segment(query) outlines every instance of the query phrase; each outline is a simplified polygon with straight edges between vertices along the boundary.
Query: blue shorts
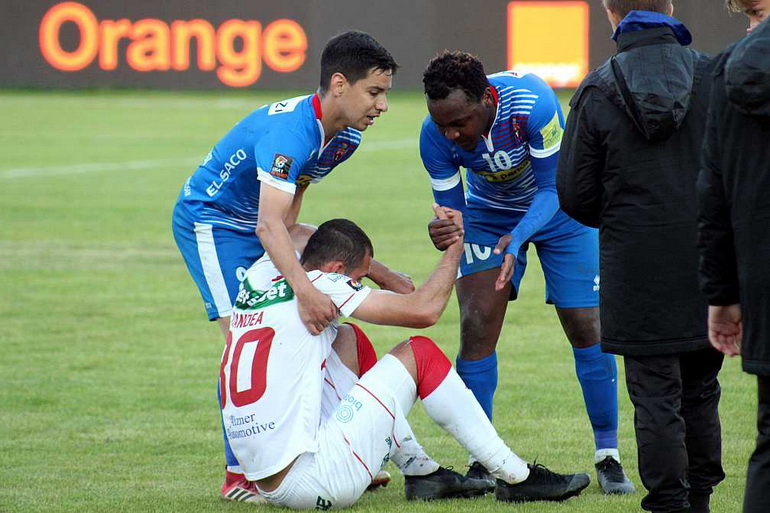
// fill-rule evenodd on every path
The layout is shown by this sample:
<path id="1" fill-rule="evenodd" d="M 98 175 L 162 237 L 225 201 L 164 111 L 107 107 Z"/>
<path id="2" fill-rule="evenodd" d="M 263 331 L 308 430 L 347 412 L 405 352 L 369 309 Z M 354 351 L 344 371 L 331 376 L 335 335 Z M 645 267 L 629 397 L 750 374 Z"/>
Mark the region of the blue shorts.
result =
<path id="1" fill-rule="evenodd" d="M 539 231 L 522 244 L 518 254 L 512 278 L 511 300 L 515 300 L 518 295 L 520 282 L 525 273 L 527 262 L 527 251 L 530 244 L 534 244 L 543 269 L 546 285 L 546 302 L 561 308 L 586 308 L 599 306 L 599 267 L 598 230 L 584 226 L 569 217 L 559 209 L 552 219 Z M 522 217 L 523 213 L 475 207 L 470 204 L 463 213 L 465 233 L 465 251 L 461 260 L 458 277 L 502 266 L 504 254 L 496 255 L 492 252 L 500 237 L 510 232 Z"/>
<path id="2" fill-rule="evenodd" d="M 187 221 L 175 211 L 172 222 L 172 228 L 175 240 L 189 271 L 201 294 L 210 321 L 231 315 L 234 301 L 238 293 L 239 287 L 248 269 L 265 251 L 255 233 L 239 232 L 201 223 Z"/>

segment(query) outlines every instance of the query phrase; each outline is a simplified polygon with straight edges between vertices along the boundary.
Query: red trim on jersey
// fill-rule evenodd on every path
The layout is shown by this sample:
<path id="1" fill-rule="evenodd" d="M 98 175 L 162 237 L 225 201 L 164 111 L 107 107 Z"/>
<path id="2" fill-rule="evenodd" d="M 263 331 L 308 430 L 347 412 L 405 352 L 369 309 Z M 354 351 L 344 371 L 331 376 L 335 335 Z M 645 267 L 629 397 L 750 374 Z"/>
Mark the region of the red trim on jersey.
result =
<path id="1" fill-rule="evenodd" d="M 324 273 L 321 273 L 313 279 L 309 281 L 312 283 L 324 275 Z"/>
<path id="2" fill-rule="evenodd" d="M 412 336 L 409 345 L 411 348 L 415 358 L 417 370 L 417 389 L 420 399 L 424 399 L 428 396 L 443 382 L 451 368 L 451 363 L 444 354 L 432 340 L 423 336 Z"/>
<path id="3" fill-rule="evenodd" d="M 353 449 L 350 443 L 344 435 L 343 434 L 343 438 L 347 445 L 349 446 L 352 453 L 356 458 L 362 465 L 370 476 L 371 480 L 373 477 L 372 473 L 366 464 L 362 459 Z"/>
<path id="4" fill-rule="evenodd" d="M 323 113 L 322 112 L 320 99 L 317 93 L 312 96 L 312 103 L 315 113 L 315 115 L 318 120 L 322 120 Z"/>
<path id="5" fill-rule="evenodd" d="M 359 372 L 359 378 L 365 374 L 369 370 L 377 363 L 377 357 L 376 352 L 370 340 L 362 330 L 355 324 L 346 321 L 346 324 L 352 327 L 356 335 L 357 353 Z"/>
<path id="6" fill-rule="evenodd" d="M 489 88 L 488 88 L 492 96 L 494 101 L 495 111 L 495 117 L 497 113 L 497 108 L 499 101 L 499 96 L 495 88 L 495 87 L 490 84 Z M 484 136 L 484 137 L 488 138 L 489 136 L 490 131 L 485 131 Z"/>
<path id="7" fill-rule="evenodd" d="M 347 302 L 355 296 L 355 292 L 349 296 L 338 308 L 340 311 L 342 308 Z"/>
<path id="8" fill-rule="evenodd" d="M 369 390 L 365 387 L 360 384 L 361 383 L 357 383 L 354 385 L 359 387 L 371 395 L 388 413 L 395 420 L 395 416 L 381 400 Z"/>

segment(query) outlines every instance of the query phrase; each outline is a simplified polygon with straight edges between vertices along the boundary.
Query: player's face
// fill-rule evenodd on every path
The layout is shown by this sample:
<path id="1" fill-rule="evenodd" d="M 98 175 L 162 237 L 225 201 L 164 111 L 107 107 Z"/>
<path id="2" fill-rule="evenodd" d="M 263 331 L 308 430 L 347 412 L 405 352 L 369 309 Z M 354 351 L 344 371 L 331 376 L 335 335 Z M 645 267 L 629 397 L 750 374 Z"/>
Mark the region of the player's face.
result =
<path id="1" fill-rule="evenodd" d="M 387 94 L 392 86 L 392 71 L 370 70 L 367 76 L 352 84 L 347 82 L 343 91 L 343 109 L 346 120 L 346 125 L 362 131 L 374 124 L 375 119 L 388 110 Z"/>
<path id="2" fill-rule="evenodd" d="M 747 0 L 743 2 L 745 14 L 749 17 L 749 26 L 746 32 L 751 33 L 763 20 L 767 18 L 770 13 L 770 0 Z"/>
<path id="3" fill-rule="evenodd" d="M 360 281 L 369 274 L 370 271 L 372 258 L 370 254 L 367 254 L 362 261 L 362 264 L 358 268 L 350 270 L 345 270 L 344 274 L 350 278 L 355 281 Z"/>
<path id="4" fill-rule="evenodd" d="M 475 102 L 469 99 L 463 90 L 455 90 L 444 99 L 434 100 L 428 99 L 427 104 L 430 115 L 442 135 L 459 146 L 466 151 L 473 151 L 482 135 L 489 127 L 491 121 L 490 102 L 493 108 L 493 102 L 486 92 L 481 101 Z"/>

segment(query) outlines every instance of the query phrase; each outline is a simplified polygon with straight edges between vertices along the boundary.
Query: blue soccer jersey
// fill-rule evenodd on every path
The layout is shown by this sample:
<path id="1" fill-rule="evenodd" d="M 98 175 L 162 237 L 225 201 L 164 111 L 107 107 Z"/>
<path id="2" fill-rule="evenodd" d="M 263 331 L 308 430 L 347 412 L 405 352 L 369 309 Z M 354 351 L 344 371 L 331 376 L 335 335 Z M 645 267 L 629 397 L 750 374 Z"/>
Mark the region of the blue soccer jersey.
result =
<path id="1" fill-rule="evenodd" d="M 489 132 L 481 137 L 473 151 L 466 151 L 453 142 L 444 137 L 430 117 L 424 121 L 420 139 L 420 150 L 423 163 L 430 176 L 435 199 L 442 205 L 464 210 L 466 205 L 478 208 L 508 211 L 520 220 L 512 234 L 514 238 L 508 250 L 515 254 L 521 244 L 549 221 L 559 208 L 555 185 L 555 172 L 564 124 L 563 115 L 555 93 L 543 80 L 534 75 L 507 71 L 488 76 L 496 106 L 495 118 Z M 460 167 L 466 168 L 467 191 L 464 196 Z"/>
<path id="2" fill-rule="evenodd" d="M 260 181 L 293 194 L 298 186 L 318 182 L 336 166 L 350 157 L 360 144 L 362 133 L 349 127 L 339 132 L 324 146 L 325 136 L 321 122 L 321 110 L 319 97 L 314 94 L 285 100 L 261 107 L 236 124 L 214 147 L 184 184 L 178 199 L 176 212 L 190 222 L 198 222 L 236 231 L 253 233 L 256 227 L 259 204 Z"/>
<path id="3" fill-rule="evenodd" d="M 551 88 L 537 76 L 507 71 L 488 76 L 497 105 L 495 118 L 489 133 L 483 136 L 473 151 L 466 151 L 444 137 L 429 116 L 424 120 L 420 140 L 421 157 L 430 177 L 436 199 L 444 200 L 442 204 L 456 208 L 463 208 L 460 167 L 466 168 L 467 202 L 490 208 L 520 211 L 527 211 L 539 186 L 554 186 L 555 166 L 548 165 L 538 168 L 538 162 L 557 154 L 560 146 L 564 123 L 562 111 L 555 95 Z M 453 191 L 450 195 L 440 194 Z"/>

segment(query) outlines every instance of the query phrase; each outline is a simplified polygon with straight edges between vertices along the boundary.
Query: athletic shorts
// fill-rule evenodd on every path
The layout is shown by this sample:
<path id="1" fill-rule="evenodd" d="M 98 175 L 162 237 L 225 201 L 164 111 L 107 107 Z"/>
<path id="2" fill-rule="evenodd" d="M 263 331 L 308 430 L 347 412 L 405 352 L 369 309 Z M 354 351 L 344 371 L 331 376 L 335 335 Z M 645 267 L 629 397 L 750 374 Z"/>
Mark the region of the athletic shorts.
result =
<path id="1" fill-rule="evenodd" d="M 244 233 L 196 222 L 189 222 L 175 212 L 172 222 L 172 228 L 175 240 L 190 273 L 201 294 L 208 317 L 210 321 L 231 315 L 234 301 L 237 296 L 240 284 L 250 266 L 266 252 L 254 233 Z"/>
<path id="2" fill-rule="evenodd" d="M 534 245 L 543 269 L 546 285 L 546 302 L 561 308 L 580 308 L 597 307 L 599 303 L 599 269 L 598 230 L 581 225 L 559 209 L 552 219 L 539 231 L 522 244 L 518 254 L 512 278 L 511 300 L 515 300 L 519 292 L 519 287 L 527 266 L 527 251 L 530 244 Z M 465 236 L 465 248 L 458 272 L 458 278 L 501 266 L 504 254 L 496 255 L 492 252 L 500 237 L 510 232 L 524 215 L 520 212 L 503 211 L 469 205 L 463 213 Z"/>
<path id="3" fill-rule="evenodd" d="M 348 507 L 357 501 L 371 483 L 373 477 L 389 460 L 392 453 L 399 449 L 400 442 L 414 437 L 406 420 L 406 414 L 416 400 L 416 387 L 413 380 L 401 363 L 394 356 L 386 355 L 344 394 L 331 410 L 324 408 L 328 415 L 321 423 L 318 434 L 318 452 L 300 455 L 278 488 L 271 492 L 260 491 L 261 495 L 273 504 L 294 509 L 315 509 L 324 510 Z M 336 371 L 345 371 L 333 352 L 327 360 L 327 379 L 334 381 Z M 324 402 L 336 399 L 337 392 L 328 393 L 329 387 L 324 387 Z M 354 375 L 348 370 L 347 376 L 341 376 L 342 383 Z M 347 385 L 334 383 L 338 392 Z"/>

